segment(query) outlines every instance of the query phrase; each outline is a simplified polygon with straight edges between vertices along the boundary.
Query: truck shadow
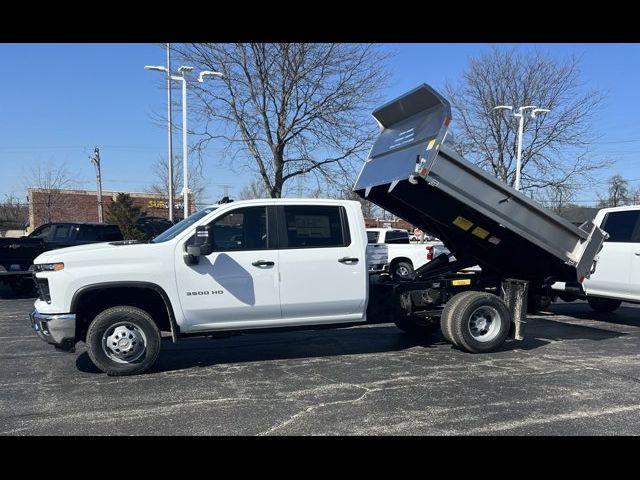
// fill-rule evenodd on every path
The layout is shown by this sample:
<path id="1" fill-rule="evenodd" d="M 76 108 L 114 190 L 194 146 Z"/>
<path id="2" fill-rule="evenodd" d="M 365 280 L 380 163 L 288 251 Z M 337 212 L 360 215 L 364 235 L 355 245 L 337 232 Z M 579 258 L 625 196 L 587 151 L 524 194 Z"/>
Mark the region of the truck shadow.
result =
<path id="1" fill-rule="evenodd" d="M 375 353 L 398 352 L 418 346 L 429 348 L 445 345 L 446 341 L 440 335 L 419 339 L 405 334 L 393 325 L 381 324 L 368 327 L 362 327 L 338 330 L 313 330 L 240 335 L 227 338 L 194 337 L 180 339 L 176 345 L 168 339 L 164 339 L 158 363 L 148 373 L 165 372 L 196 367 L 206 367 L 221 364 L 255 362 L 292 359 L 310 359 L 316 357 L 344 356 Z M 76 365 L 79 370 L 88 373 L 100 373 L 89 358 L 87 353 L 83 352 L 77 357 Z"/>
<path id="2" fill-rule="evenodd" d="M 624 304 L 614 312 L 608 313 L 598 313 L 593 311 L 586 302 L 575 302 L 571 303 L 562 303 L 554 304 L 551 309 L 554 314 L 561 315 L 565 315 L 576 319 L 601 321 L 613 325 L 624 325 L 640 327 L 640 309 L 630 306 Z"/>
<path id="3" fill-rule="evenodd" d="M 625 333 L 587 326 L 568 323 L 561 320 L 555 320 L 537 317 L 539 318 L 529 319 L 525 333 L 525 339 L 521 341 L 509 341 L 496 351 L 523 350 L 533 350 L 544 346 L 554 341 L 584 340 L 599 341 L 625 336 Z"/>
<path id="4" fill-rule="evenodd" d="M 224 364 L 258 362 L 295 359 L 307 359 L 379 353 L 399 352 L 416 347 L 458 350 L 461 355 L 468 355 L 448 343 L 439 332 L 432 336 L 421 339 L 405 334 L 391 324 L 379 324 L 357 328 L 279 332 L 256 334 L 247 334 L 221 338 L 198 337 L 184 338 L 174 345 L 168 338 L 163 340 L 162 349 L 158 363 L 148 373 L 166 372 L 197 367 L 206 367 Z M 518 350 L 535 350 L 556 341 L 584 340 L 601 341 L 628 335 L 615 330 L 571 323 L 562 320 L 563 317 L 545 317 L 530 317 L 523 341 L 508 340 L 500 349 L 482 356 Z M 79 370 L 88 373 L 100 373 L 84 351 L 77 357 L 76 365 Z M 640 318 L 635 324 L 640 327 Z"/>

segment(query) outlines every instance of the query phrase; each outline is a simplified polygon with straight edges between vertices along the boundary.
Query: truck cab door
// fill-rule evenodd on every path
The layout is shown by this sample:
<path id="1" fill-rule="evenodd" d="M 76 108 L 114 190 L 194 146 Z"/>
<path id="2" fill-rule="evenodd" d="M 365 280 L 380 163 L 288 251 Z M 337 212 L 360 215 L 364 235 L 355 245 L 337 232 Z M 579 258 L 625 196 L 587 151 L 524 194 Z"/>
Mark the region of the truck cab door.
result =
<path id="1" fill-rule="evenodd" d="M 198 257 L 198 264 L 187 265 L 184 260 L 186 246 L 193 241 L 193 237 L 177 244 L 175 255 L 176 278 L 179 298 L 185 322 L 181 327 L 182 331 L 189 332 L 237 328 L 268 327 L 281 318 L 278 275 L 279 269 L 275 232 L 275 210 L 270 206 L 250 206 L 233 209 L 212 220 L 214 249 L 211 254 Z"/>
<path id="2" fill-rule="evenodd" d="M 618 298 L 638 298 L 640 294 L 640 210 L 620 210 L 606 213 L 600 227 L 609 234 L 609 238 L 604 242 L 600 252 L 595 272 L 585 281 L 584 285 L 587 295 L 591 295 Z"/>
<path id="3" fill-rule="evenodd" d="M 278 207 L 278 220 L 280 244 L 280 292 L 283 322 L 294 325 L 364 321 L 367 296 L 368 275 L 365 255 L 366 245 L 364 235 L 357 234 L 365 224 L 352 213 L 350 217 L 344 205 L 330 205 L 304 204 L 300 205 L 286 205 Z M 354 225 L 352 236 L 349 225 Z"/>

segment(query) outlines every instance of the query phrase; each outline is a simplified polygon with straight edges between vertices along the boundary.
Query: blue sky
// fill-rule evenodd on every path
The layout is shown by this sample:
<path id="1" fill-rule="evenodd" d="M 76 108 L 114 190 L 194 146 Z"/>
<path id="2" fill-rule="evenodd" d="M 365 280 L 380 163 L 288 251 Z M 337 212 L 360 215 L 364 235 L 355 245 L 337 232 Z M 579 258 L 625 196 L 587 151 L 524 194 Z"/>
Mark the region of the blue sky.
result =
<path id="1" fill-rule="evenodd" d="M 95 174 L 88 157 L 96 144 L 101 148 L 103 189 L 117 191 L 142 191 L 154 180 L 150 164 L 166 153 L 166 128 L 156 123 L 152 116 L 166 114 L 166 95 L 158 73 L 143 71 L 144 64 L 164 64 L 165 54 L 160 46 L 147 44 L 0 44 L 1 73 L 0 79 L 0 198 L 11 193 L 25 199 L 25 179 L 30 168 L 39 162 L 64 163 L 77 177 L 81 189 L 95 189 Z M 588 87 L 607 90 L 608 96 L 594 129 L 606 135 L 595 149 L 595 158 L 615 160 L 614 167 L 600 174 L 602 182 L 595 186 L 586 186 L 578 198 L 584 205 L 595 199 L 605 179 L 617 172 L 632 180 L 632 186 L 640 186 L 640 163 L 635 160 L 640 150 L 640 44 L 524 44 L 517 47 L 523 49 L 538 48 L 558 57 L 573 53 L 581 57 L 582 77 Z M 446 81 L 458 81 L 470 57 L 488 49 L 488 44 L 389 44 L 382 47 L 396 52 L 389 64 L 393 74 L 392 84 L 383 92 L 388 100 L 426 81 L 440 90 Z M 219 159 L 215 149 L 210 149 L 205 162 L 206 199 L 212 201 L 221 197 L 224 184 L 232 185 L 232 195 L 246 183 L 247 178 L 234 172 Z M 174 134 L 174 155 L 181 152 L 181 135 L 178 129 Z M 174 120 L 180 122 L 180 110 L 176 110 Z"/>

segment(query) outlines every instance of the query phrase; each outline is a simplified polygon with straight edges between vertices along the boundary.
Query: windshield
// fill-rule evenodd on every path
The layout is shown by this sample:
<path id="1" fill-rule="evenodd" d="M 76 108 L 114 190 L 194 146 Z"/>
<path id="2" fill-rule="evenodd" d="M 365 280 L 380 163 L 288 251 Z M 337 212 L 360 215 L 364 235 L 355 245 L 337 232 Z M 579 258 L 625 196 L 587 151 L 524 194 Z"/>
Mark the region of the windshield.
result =
<path id="1" fill-rule="evenodd" d="M 161 243 L 172 239 L 176 236 L 211 212 L 217 208 L 217 206 L 211 206 L 213 207 L 208 207 L 193 214 L 176 224 L 159 235 L 152 240 L 151 243 Z"/>
<path id="2" fill-rule="evenodd" d="M 375 231 L 367 231 L 368 243 L 377 243 L 379 238 L 379 232 Z"/>

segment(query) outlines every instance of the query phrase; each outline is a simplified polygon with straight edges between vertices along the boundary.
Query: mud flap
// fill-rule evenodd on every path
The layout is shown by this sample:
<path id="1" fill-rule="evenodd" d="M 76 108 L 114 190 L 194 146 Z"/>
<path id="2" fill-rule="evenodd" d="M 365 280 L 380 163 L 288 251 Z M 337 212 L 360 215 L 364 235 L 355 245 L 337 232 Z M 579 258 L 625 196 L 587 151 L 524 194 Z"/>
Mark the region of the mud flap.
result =
<path id="1" fill-rule="evenodd" d="M 529 282 L 525 280 L 513 279 L 505 279 L 501 285 L 501 298 L 507 305 L 511 314 L 511 325 L 509 337 L 518 340 L 523 340 L 526 322 L 527 305 L 528 295 L 528 286 Z"/>

